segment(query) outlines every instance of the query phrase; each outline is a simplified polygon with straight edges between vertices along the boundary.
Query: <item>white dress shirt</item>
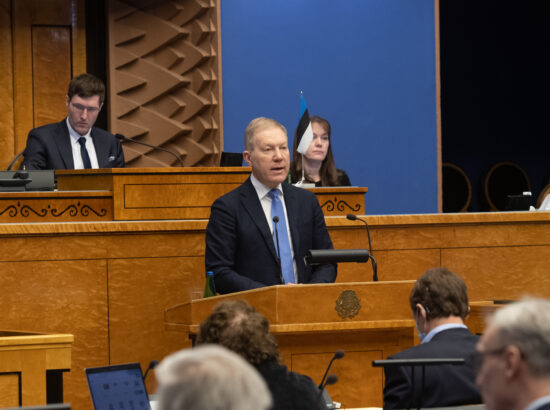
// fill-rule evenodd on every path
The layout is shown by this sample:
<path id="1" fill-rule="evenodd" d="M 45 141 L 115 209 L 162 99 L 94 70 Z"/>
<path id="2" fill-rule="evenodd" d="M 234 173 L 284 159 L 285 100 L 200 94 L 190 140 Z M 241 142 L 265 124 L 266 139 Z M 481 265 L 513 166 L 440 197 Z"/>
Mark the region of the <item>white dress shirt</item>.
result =
<path id="1" fill-rule="evenodd" d="M 272 235 L 273 237 L 273 222 L 271 214 L 271 207 L 272 201 L 268 194 L 271 189 L 264 185 L 251 173 L 251 180 L 252 184 L 255 189 L 261 204 Z M 281 184 L 279 184 L 276 189 L 279 191 L 279 197 L 282 203 L 284 211 L 289 243 L 290 245 L 293 262 L 293 266 L 295 283 L 298 283 L 297 274 L 297 269 L 292 242 L 291 233 L 289 225 L 289 219 L 288 217 Z"/>
<path id="2" fill-rule="evenodd" d="M 99 168 L 97 156 L 91 135 L 91 127 L 87 134 L 83 135 L 78 134 L 71 126 L 67 117 L 66 121 L 70 136 L 73 159 L 74 165 L 74 169 L 84 169 L 84 164 L 81 155 L 81 146 L 78 141 L 80 137 L 84 137 L 87 140 L 85 145 L 89 155 L 92 168 L 95 169 Z"/>

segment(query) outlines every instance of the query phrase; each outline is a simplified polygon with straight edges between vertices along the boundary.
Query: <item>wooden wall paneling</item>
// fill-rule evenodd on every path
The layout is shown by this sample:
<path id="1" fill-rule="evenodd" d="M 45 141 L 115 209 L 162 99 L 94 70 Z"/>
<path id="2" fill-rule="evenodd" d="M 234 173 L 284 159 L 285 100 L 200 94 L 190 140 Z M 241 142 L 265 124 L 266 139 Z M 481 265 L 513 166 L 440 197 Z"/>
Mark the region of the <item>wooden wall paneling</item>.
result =
<path id="1" fill-rule="evenodd" d="M 34 125 L 39 126 L 60 121 L 67 109 L 66 102 L 67 91 L 66 86 L 71 78 L 71 26 L 31 26 L 32 42 L 33 98 Z"/>
<path id="2" fill-rule="evenodd" d="M 2 290 L 0 328 L 44 332 L 60 332 L 74 334 L 75 338 L 72 353 L 71 371 L 63 375 L 64 381 L 65 401 L 73 403 L 74 408 L 85 408 L 91 405 L 85 379 L 84 368 L 108 363 L 108 351 L 104 348 L 108 344 L 107 269 L 105 260 L 66 260 L 50 261 L 30 260 L 26 262 L 0 262 L 0 269 L 2 273 Z M 39 248 L 44 241 L 40 239 L 34 240 L 26 238 L 27 253 L 31 254 L 33 248 Z M 64 248 L 58 248 L 53 253 L 62 254 Z"/>
<path id="3" fill-rule="evenodd" d="M 490 247 L 447 249 L 442 251 L 442 265 L 458 273 L 464 278 L 469 290 L 469 296 L 471 300 L 518 299 L 526 295 L 550 297 L 550 276 L 548 272 L 548 258 L 542 255 L 550 255 L 550 246 L 504 246 L 502 247 Z"/>
<path id="4" fill-rule="evenodd" d="M 0 155 L 0 168 L 5 169 L 17 153 L 14 141 L 14 111 L 13 88 L 13 67 L 12 63 L 13 59 L 11 9 L 11 0 L 0 0 L 0 59 L 3 63 L 0 66 L 0 89 L 2 93 L 0 100 L 0 144 L 2 155 Z"/>
<path id="5" fill-rule="evenodd" d="M 220 25 L 219 0 L 208 2 L 197 0 L 162 1 L 147 4 L 136 0 L 125 0 L 116 2 L 108 2 L 110 128 L 116 133 L 177 152 L 183 159 L 185 166 L 218 165 L 222 145 L 221 77 L 219 29 Z M 125 143 L 124 149 L 127 166 L 138 167 L 179 166 L 178 160 L 167 153 L 137 144 Z"/>
<path id="6" fill-rule="evenodd" d="M 20 402 L 19 400 L 20 398 L 19 389 L 20 387 L 19 374 L 7 373 L 0 373 L 0 406 L 5 407 L 18 407 Z"/>
<path id="7" fill-rule="evenodd" d="M 14 136 L 16 153 L 24 149 L 28 132 L 31 128 L 53 121 L 59 121 L 66 116 L 65 96 L 68 84 L 72 76 L 86 71 L 84 0 L 19 0 L 12 2 L 13 10 L 12 17 L 13 21 L 14 113 Z"/>
<path id="8" fill-rule="evenodd" d="M 335 351 L 342 348 L 345 352 L 345 357 L 334 362 L 330 372 L 337 374 L 339 379 L 337 384 L 326 388 L 333 400 L 340 402 L 346 407 L 382 407 L 383 372 L 381 368 L 372 368 L 372 360 L 384 359 L 390 355 L 412 346 L 414 328 L 408 329 L 397 329 L 362 331 L 339 334 L 337 338 L 329 334 L 316 334 L 309 337 L 294 335 L 276 335 L 279 346 L 285 346 L 280 350 L 287 365 L 293 371 L 309 375 L 318 385 L 326 368 Z M 388 346 L 388 341 L 403 341 L 393 346 Z M 346 391 L 345 397 L 341 394 L 344 386 Z"/>
<path id="9" fill-rule="evenodd" d="M 168 308 L 191 299 L 191 289 L 196 289 L 195 284 L 203 283 L 204 257 L 175 257 L 171 258 L 123 259 L 109 260 L 109 273 L 110 363 L 123 363 L 139 361 L 144 371 L 152 359 L 160 360 L 168 354 L 187 347 L 191 347 L 191 343 L 186 334 L 166 331 L 164 327 L 164 312 Z M 155 390 L 154 376 L 147 380 L 149 392 Z"/>

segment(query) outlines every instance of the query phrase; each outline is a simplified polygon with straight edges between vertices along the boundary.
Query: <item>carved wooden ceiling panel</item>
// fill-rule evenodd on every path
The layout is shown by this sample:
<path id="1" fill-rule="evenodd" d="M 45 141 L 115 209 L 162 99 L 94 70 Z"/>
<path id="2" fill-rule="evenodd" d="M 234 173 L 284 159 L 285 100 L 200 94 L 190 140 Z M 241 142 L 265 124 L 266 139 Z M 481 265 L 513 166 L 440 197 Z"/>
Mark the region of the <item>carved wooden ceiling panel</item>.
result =
<path id="1" fill-rule="evenodd" d="M 109 118 L 111 132 L 122 134 L 126 137 L 175 152 L 183 159 L 185 166 L 210 166 L 218 164 L 222 143 L 221 73 L 219 0 L 181 0 L 177 1 L 141 0 L 108 1 L 109 57 Z M 128 167 L 150 167 L 179 166 L 178 160 L 168 153 L 131 142 L 124 142 L 124 152 Z"/>

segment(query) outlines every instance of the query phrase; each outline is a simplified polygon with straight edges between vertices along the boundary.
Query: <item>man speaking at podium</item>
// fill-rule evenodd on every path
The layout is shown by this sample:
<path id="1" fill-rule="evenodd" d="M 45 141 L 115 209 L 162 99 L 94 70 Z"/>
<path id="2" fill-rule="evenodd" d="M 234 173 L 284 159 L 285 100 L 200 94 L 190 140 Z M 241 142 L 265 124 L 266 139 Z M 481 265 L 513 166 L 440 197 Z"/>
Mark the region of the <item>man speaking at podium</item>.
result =
<path id="1" fill-rule="evenodd" d="M 260 117 L 251 121 L 245 132 L 245 144 L 244 159 L 252 168 L 252 176 L 239 187 L 217 199 L 212 206 L 210 219 L 207 227 L 205 259 L 206 270 L 214 272 L 216 290 L 222 294 L 281 284 L 302 283 L 330 283 L 336 280 L 336 264 L 305 266 L 304 255 L 311 249 L 333 249 L 332 243 L 326 227 L 322 211 L 315 195 L 309 191 L 285 183 L 289 169 L 289 152 L 286 128 L 274 119 Z"/>
<path id="2" fill-rule="evenodd" d="M 67 100 L 68 116 L 60 122 L 46 125 L 33 129 L 29 132 L 22 165 L 27 169 L 75 169 L 98 168 L 120 168 L 125 166 L 124 156 L 120 142 L 113 134 L 93 126 L 103 105 L 105 94 L 105 86 L 100 79 L 90 74 L 82 74 L 72 79 L 68 89 Z"/>

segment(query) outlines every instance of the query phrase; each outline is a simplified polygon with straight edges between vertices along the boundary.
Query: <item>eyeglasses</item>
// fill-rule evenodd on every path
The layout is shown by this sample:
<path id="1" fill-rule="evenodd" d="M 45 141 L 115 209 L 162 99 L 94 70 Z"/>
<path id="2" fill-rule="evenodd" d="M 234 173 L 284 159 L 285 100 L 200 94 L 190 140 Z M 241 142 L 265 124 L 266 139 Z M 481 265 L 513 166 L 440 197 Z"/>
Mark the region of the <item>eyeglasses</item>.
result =
<path id="1" fill-rule="evenodd" d="M 87 107 L 80 104 L 76 104 L 71 102 L 70 104 L 77 112 L 82 113 L 85 111 L 86 111 L 90 114 L 96 114 L 99 112 L 100 108 L 98 107 Z"/>
<path id="2" fill-rule="evenodd" d="M 492 355 L 498 355 L 502 354 L 506 350 L 507 346 L 502 346 L 502 347 L 490 350 L 482 351 L 476 351 L 472 353 L 467 357 L 465 362 L 467 366 L 471 367 L 475 373 L 479 372 L 483 364 L 485 356 Z"/>

